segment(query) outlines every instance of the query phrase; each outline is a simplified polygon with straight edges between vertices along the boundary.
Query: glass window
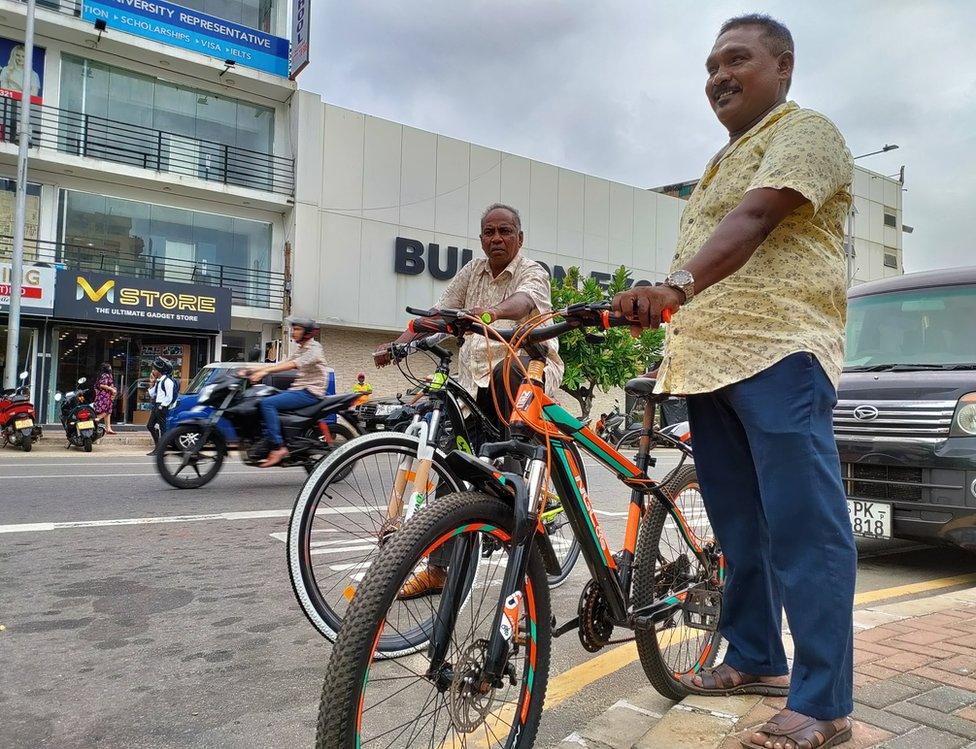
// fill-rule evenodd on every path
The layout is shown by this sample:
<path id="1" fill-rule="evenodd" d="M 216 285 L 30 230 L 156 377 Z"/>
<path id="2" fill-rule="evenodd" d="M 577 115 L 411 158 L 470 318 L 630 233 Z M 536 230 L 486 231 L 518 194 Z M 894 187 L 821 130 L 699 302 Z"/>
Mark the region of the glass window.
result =
<path id="1" fill-rule="evenodd" d="M 268 155 L 273 153 L 274 109 L 181 86 L 64 54 L 62 69 L 62 108 L 59 132 L 60 148 L 68 152 L 116 162 L 258 188 L 272 187 Z"/>
<path id="2" fill-rule="evenodd" d="M 847 340 L 845 368 L 908 365 L 947 365 L 976 363 L 976 336 L 972 335 L 971 321 L 976 319 L 976 286 L 955 286 L 875 294 L 851 299 L 848 306 Z"/>
<path id="3" fill-rule="evenodd" d="M 270 270 L 271 228 L 269 223 L 144 203 L 74 191 L 62 191 L 63 219 L 63 259 L 89 269 L 132 275 L 162 278 L 179 282 L 195 282 L 232 288 L 236 303 L 267 307 L 268 295 L 266 270 Z"/>
<path id="4" fill-rule="evenodd" d="M 182 5 L 211 15 L 249 27 L 272 33 L 273 0 L 182 0 Z"/>
<path id="5" fill-rule="evenodd" d="M 885 252 L 883 260 L 884 266 L 890 268 L 898 268 L 897 255 L 893 253 L 889 253 Z"/>
<path id="6" fill-rule="evenodd" d="M 897 227 L 897 218 L 894 212 L 887 209 L 885 209 L 883 221 L 885 226 L 893 227 Z"/>

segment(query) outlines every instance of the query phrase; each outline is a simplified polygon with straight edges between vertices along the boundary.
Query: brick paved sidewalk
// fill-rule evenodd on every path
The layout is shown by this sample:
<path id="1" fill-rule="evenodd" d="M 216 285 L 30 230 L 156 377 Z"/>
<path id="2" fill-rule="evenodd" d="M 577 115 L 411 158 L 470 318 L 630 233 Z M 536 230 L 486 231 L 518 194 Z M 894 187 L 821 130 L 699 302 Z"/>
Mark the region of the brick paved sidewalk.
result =
<path id="1" fill-rule="evenodd" d="M 976 749 L 976 589 L 855 611 L 855 720 L 853 740 L 842 745 L 843 749 L 865 749 L 869 747 L 895 749 Z M 631 737 L 618 739 L 608 733 L 590 736 L 584 730 L 575 745 L 595 749 L 741 749 L 738 734 L 765 721 L 783 706 L 785 699 L 752 697 L 718 698 L 690 697 L 666 711 L 641 733 L 630 730 Z M 785 637 L 788 653 L 793 643 Z"/>

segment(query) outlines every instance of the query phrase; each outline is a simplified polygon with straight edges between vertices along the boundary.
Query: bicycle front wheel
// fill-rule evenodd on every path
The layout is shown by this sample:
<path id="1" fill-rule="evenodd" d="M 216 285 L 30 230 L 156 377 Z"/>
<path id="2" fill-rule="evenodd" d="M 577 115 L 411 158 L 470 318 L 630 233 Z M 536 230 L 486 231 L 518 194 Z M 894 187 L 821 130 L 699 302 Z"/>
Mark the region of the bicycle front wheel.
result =
<path id="1" fill-rule="evenodd" d="M 426 506 L 384 547 L 367 573 L 351 606 L 328 665 L 320 704 L 316 742 L 317 749 L 357 749 L 368 746 L 407 749 L 424 746 L 526 749 L 532 747 L 541 717 L 548 677 L 551 637 L 548 583 L 539 551 L 532 548 L 526 576 L 517 583 L 518 600 L 512 617 L 518 624 L 500 686 L 488 682 L 483 673 L 487 647 L 499 605 L 499 591 L 509 556 L 514 522 L 510 505 L 480 492 L 471 491 L 446 496 Z M 425 564 L 427 558 L 448 543 L 454 545 L 450 574 L 465 575 L 464 567 L 489 541 L 500 544 L 472 590 L 468 607 L 456 612 L 444 663 L 432 663 L 427 649 L 399 660 L 377 660 L 377 642 L 402 621 L 431 621 L 440 610 L 441 594 L 403 601 L 397 598 L 406 580 Z"/>
<path id="2" fill-rule="evenodd" d="M 674 501 L 687 523 L 687 531 L 680 528 L 664 507 L 658 501 L 641 523 L 635 557 L 633 604 L 637 608 L 667 599 L 692 585 L 720 601 L 722 576 L 717 565 L 702 566 L 685 536 L 686 531 L 700 546 L 712 549 L 711 557 L 717 560 L 721 557 L 704 508 L 694 465 L 685 465 L 667 477 L 660 486 Z M 658 692 L 669 699 L 680 700 L 689 694 L 679 679 L 685 674 L 696 673 L 714 663 L 721 641 L 720 632 L 690 627 L 682 607 L 676 607 L 672 614 L 651 629 L 635 632 L 639 657 L 647 677 Z"/>
<path id="3" fill-rule="evenodd" d="M 297 599 L 308 620 L 328 640 L 335 641 L 350 601 L 386 537 L 385 531 L 396 527 L 396 522 L 388 523 L 387 510 L 399 465 L 416 457 L 418 439 L 401 434 L 375 433 L 352 440 L 322 459 L 307 480 L 293 508 L 287 536 L 287 555 L 290 578 Z M 398 635 L 388 633 L 379 644 L 379 651 L 387 658 L 412 652 L 427 642 L 426 628 L 419 622 L 413 627 L 403 627 Z M 436 497 L 461 490 L 461 484 L 451 474 L 442 453 L 435 453 L 430 473 Z"/>

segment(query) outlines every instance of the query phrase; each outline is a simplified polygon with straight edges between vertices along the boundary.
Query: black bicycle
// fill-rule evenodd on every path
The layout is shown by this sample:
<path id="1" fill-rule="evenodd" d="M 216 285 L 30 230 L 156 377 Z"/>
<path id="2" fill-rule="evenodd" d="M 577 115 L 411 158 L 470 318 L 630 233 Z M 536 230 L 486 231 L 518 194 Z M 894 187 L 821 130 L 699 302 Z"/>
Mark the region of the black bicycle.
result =
<path id="1" fill-rule="evenodd" d="M 607 304 L 590 304 L 562 310 L 558 324 L 505 331 L 486 329 L 467 314 L 441 310 L 442 319 L 413 320 L 414 328 L 451 333 L 493 335 L 527 351 L 531 359 L 515 397 L 510 440 L 482 445 L 480 459 L 455 450 L 446 462 L 471 488 L 428 503 L 377 555 L 359 587 L 333 651 L 322 691 L 316 745 L 322 749 L 350 749 L 362 747 L 532 747 L 539 724 L 548 681 L 551 639 L 575 630 L 584 647 L 594 652 L 611 643 L 615 628 L 633 630 L 644 671 L 659 692 L 675 700 L 686 694 L 680 677 L 711 665 L 718 651 L 724 561 L 701 506 L 689 443 L 661 433 L 653 426 L 657 402 L 652 380 L 633 380 L 627 387 L 646 398 L 642 438 L 633 463 L 546 396 L 541 386 L 545 353 L 538 343 L 578 327 L 628 325 L 626 320 L 611 318 Z M 556 628 L 552 618 L 539 520 L 546 507 L 544 487 L 548 476 L 555 485 L 591 576 L 580 597 L 578 616 Z M 577 445 L 616 475 L 631 490 L 623 548 L 614 554 L 603 534 L 581 476 Z M 443 593 L 417 601 L 403 601 L 397 595 L 405 581 L 449 542 L 452 549 Z M 429 647 L 406 660 L 377 662 L 379 641 L 399 634 L 404 622 L 431 622 Z M 680 464 L 659 484 L 646 474 L 657 444 L 680 450 Z M 500 543 L 505 561 L 471 587 L 471 571 L 485 543 Z M 518 473 L 500 470 L 500 461 L 517 457 L 525 469 Z"/>
<path id="2" fill-rule="evenodd" d="M 287 538 L 287 556 L 290 578 L 298 603 L 313 626 L 330 641 L 335 640 L 351 599 L 383 543 L 431 499 L 463 490 L 465 481 L 448 465 L 447 452 L 456 449 L 472 455 L 483 443 L 497 441 L 501 435 L 498 421 L 487 416 L 468 392 L 449 374 L 453 355 L 431 338 L 392 348 L 391 355 L 407 379 L 422 386 L 411 422 L 403 433 L 386 432 L 372 433 L 351 441 L 324 460 L 305 483 L 293 508 Z M 547 579 L 548 587 L 557 587 L 567 579 L 579 556 L 580 548 L 556 492 L 550 488 L 539 520 L 545 532 L 538 543 L 549 561 Z M 430 627 L 427 621 L 418 621 L 380 639 L 377 652 L 383 657 L 393 657 L 416 651 L 428 642 Z M 431 378 L 418 377 L 408 368 L 408 355 L 421 351 L 437 363 Z M 485 542 L 481 564 L 473 570 L 472 584 L 477 584 L 478 568 L 490 569 L 497 544 Z M 585 474 L 578 453 L 574 453 L 585 485 Z"/>

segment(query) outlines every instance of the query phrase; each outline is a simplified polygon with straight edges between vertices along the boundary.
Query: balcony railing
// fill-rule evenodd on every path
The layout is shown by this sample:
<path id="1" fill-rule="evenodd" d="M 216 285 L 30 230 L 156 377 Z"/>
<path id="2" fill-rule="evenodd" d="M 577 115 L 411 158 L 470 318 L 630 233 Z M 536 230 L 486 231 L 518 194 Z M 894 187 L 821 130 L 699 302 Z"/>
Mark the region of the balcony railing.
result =
<path id="1" fill-rule="evenodd" d="M 66 268 L 165 280 L 180 283 L 195 283 L 231 289 L 233 304 L 268 309 L 282 309 L 284 295 L 284 275 L 279 272 L 213 263 L 203 259 L 193 260 L 142 254 L 75 244 L 27 239 L 24 248 L 24 262 L 62 263 Z M 12 256 L 12 237 L 0 234 L 0 261 L 7 260 Z"/>
<path id="2" fill-rule="evenodd" d="M 164 172 L 191 176 L 210 181 L 291 196 L 294 186 L 294 163 L 293 159 L 191 137 L 46 105 L 31 104 L 31 146 L 55 149 L 61 152 Z M 16 141 L 21 101 L 0 97 L 0 141 Z"/>

